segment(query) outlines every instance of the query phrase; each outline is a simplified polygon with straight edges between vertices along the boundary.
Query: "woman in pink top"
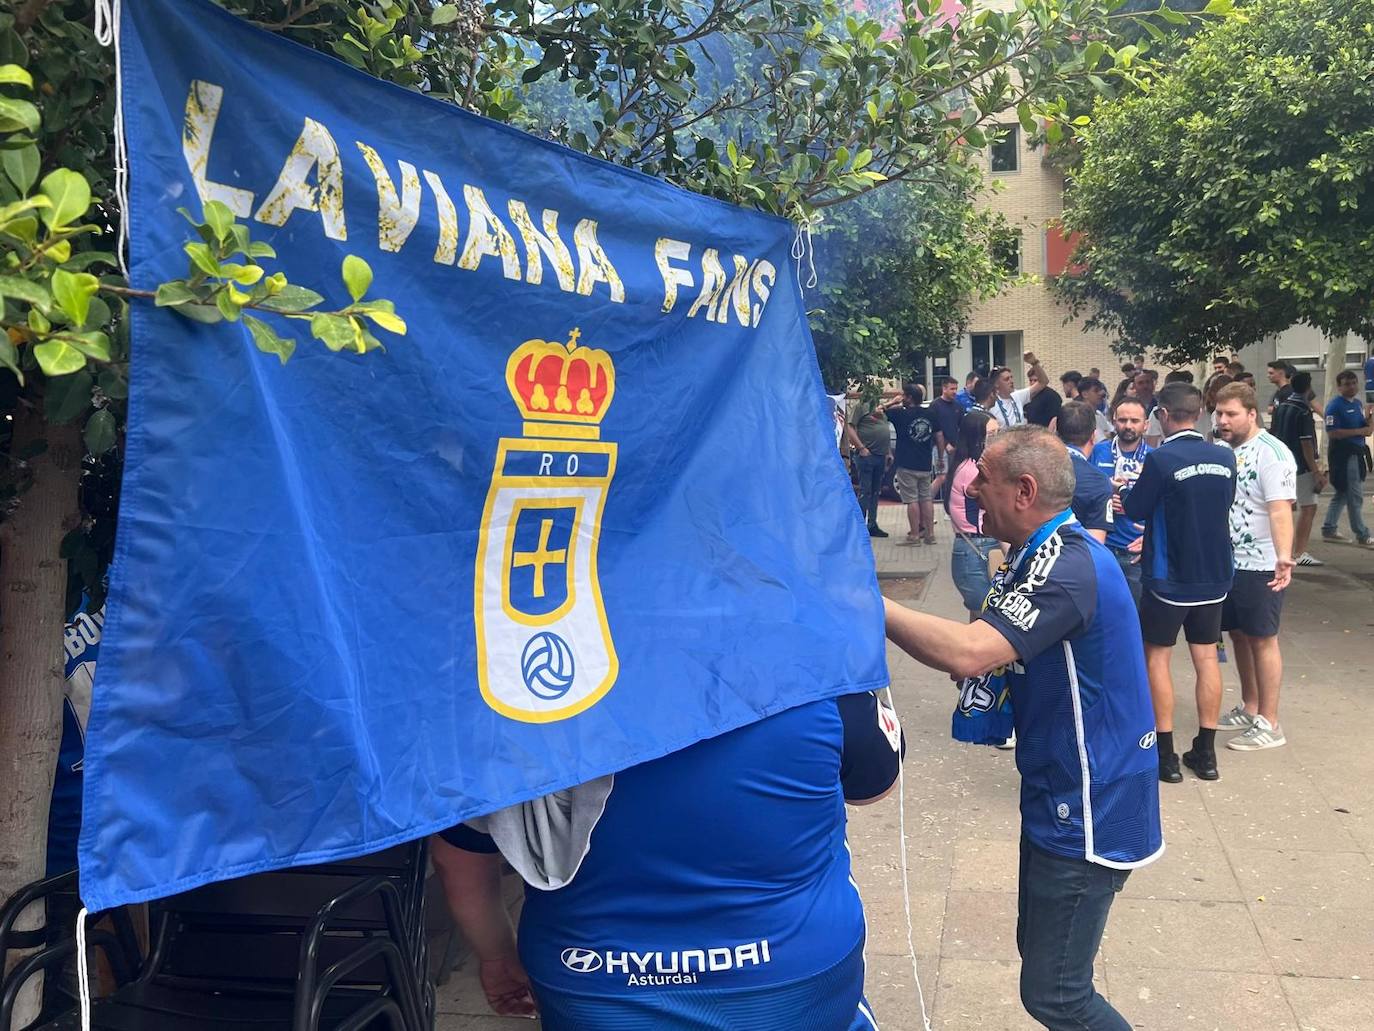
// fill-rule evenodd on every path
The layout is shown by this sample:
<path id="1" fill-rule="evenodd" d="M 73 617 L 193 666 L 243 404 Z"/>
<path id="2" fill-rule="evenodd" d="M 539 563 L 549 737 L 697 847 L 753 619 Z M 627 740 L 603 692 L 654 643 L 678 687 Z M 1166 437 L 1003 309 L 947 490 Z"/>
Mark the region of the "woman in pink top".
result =
<path id="1" fill-rule="evenodd" d="M 954 470 L 945 499 L 946 510 L 956 533 L 951 560 L 951 571 L 954 582 L 970 615 L 970 622 L 977 618 L 991 585 L 988 569 L 989 553 L 998 545 L 995 540 L 981 534 L 982 511 L 974 498 L 968 497 L 967 488 L 977 475 L 976 463 L 981 457 L 989 434 L 997 431 L 997 423 L 987 412 L 974 408 L 965 414 L 960 424 L 959 438 L 949 467 Z"/>

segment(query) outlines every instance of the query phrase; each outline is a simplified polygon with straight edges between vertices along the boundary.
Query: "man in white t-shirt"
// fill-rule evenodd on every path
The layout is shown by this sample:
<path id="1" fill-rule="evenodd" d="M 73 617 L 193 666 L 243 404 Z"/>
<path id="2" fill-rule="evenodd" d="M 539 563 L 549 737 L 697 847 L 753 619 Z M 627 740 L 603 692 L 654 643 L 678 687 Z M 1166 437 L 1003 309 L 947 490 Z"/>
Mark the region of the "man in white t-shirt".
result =
<path id="1" fill-rule="evenodd" d="M 1231 633 L 1244 702 L 1219 719 L 1218 729 L 1244 732 L 1227 743 L 1233 750 L 1256 750 L 1283 746 L 1287 741 L 1277 718 L 1282 668 L 1278 637 L 1283 598 L 1295 564 L 1291 551 L 1294 531 L 1291 507 L 1296 499 L 1296 465 L 1289 447 L 1259 426 L 1258 400 L 1252 386 L 1232 382 L 1218 391 L 1216 415 L 1218 435 L 1234 449 L 1236 461 L 1236 493 L 1229 517 L 1235 568 L 1233 586 L 1223 606 L 1222 628 Z"/>
<path id="2" fill-rule="evenodd" d="M 1013 390 L 1014 379 L 1011 369 L 1004 367 L 993 371 L 992 378 L 995 393 L 988 410 L 1003 428 L 1027 423 L 1025 410 L 1030 401 L 1049 385 L 1048 376 L 1033 353 L 1027 352 L 1022 356 L 1029 366 L 1028 373 L 1029 387 Z"/>

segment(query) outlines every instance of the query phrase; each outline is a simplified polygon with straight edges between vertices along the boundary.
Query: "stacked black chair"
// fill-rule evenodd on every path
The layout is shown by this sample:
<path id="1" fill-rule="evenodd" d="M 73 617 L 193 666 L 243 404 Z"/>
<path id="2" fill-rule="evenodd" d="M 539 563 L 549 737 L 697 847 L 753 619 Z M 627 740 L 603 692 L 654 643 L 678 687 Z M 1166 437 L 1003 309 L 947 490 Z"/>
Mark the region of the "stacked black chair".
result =
<path id="1" fill-rule="evenodd" d="M 113 912 L 113 930 L 91 927 L 87 944 L 104 952 L 117 987 L 92 1005 L 92 1028 L 101 1031 L 430 1031 L 434 1016 L 434 995 L 427 979 L 423 905 L 427 848 L 422 840 L 354 860 L 261 874 L 205 886 L 152 904 L 149 908 L 149 945 L 146 957 L 131 956 L 132 925 L 126 912 Z M 75 954 L 74 934 L 16 965 L 0 991 L 0 1031 L 22 1031 L 10 1024 L 22 984 L 40 970 L 56 971 Z M 37 944 L 11 931 L 19 911 L 32 902 L 75 887 L 70 875 L 26 888 L 0 910 L 0 953 Z M 79 1015 L 71 1010 L 35 1027 L 47 1031 L 78 1029 Z"/>

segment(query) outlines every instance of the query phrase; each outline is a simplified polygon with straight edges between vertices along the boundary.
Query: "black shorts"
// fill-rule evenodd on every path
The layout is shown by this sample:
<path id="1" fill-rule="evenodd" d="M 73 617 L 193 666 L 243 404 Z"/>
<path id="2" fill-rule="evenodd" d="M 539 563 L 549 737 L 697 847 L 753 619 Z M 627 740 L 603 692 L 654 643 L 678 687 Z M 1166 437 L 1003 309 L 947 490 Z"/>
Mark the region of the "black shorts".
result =
<path id="1" fill-rule="evenodd" d="M 1201 605 L 1175 605 L 1164 601 L 1147 589 L 1142 594 L 1139 614 L 1143 639 L 1148 644 L 1172 648 L 1176 644 L 1180 628 L 1184 631 L 1186 641 L 1190 644 L 1202 645 L 1217 644 L 1221 639 L 1222 614 L 1223 602 L 1218 601 Z"/>
<path id="2" fill-rule="evenodd" d="M 1236 570 L 1231 591 L 1223 604 L 1222 629 L 1230 631 L 1235 630 L 1252 637 L 1271 637 L 1278 635 L 1285 590 L 1275 592 L 1268 586 L 1274 575 L 1269 571 Z"/>

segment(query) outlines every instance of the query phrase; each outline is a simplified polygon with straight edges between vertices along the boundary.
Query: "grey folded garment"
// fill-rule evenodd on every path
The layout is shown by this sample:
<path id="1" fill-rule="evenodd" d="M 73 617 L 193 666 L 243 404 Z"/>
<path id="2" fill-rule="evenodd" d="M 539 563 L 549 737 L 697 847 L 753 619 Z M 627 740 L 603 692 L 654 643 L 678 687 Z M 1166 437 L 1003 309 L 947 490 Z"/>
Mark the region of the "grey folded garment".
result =
<path id="1" fill-rule="evenodd" d="M 614 782 L 613 774 L 602 777 L 467 821 L 470 826 L 491 836 L 504 857 L 529 885 L 544 890 L 554 890 L 571 882 L 589 849 L 591 833 L 603 812 Z"/>

